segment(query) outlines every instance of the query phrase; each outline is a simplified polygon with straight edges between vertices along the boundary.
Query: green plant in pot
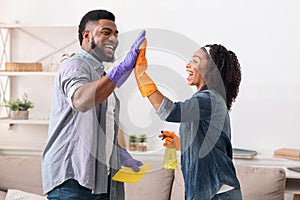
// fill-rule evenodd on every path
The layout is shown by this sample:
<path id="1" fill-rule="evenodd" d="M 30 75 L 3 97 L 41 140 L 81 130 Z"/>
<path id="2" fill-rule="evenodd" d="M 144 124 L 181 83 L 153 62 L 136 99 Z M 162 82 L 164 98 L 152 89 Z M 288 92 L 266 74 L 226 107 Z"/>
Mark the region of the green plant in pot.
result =
<path id="1" fill-rule="evenodd" d="M 133 151 L 136 150 L 137 146 L 136 142 L 137 144 L 137 139 L 136 135 L 130 135 L 129 138 L 129 150 Z"/>
<path id="2" fill-rule="evenodd" d="M 147 151 L 147 147 L 146 142 L 147 142 L 147 138 L 146 134 L 142 134 L 141 136 L 140 134 L 139 141 L 139 150 L 142 151 Z"/>
<path id="3" fill-rule="evenodd" d="M 17 98 L 13 100 L 7 101 L 5 101 L 5 106 L 9 108 L 10 110 L 10 115 L 11 119 L 28 119 L 29 111 L 29 109 L 34 108 L 34 106 L 33 102 L 29 100 L 27 95 L 25 92 L 22 97 Z"/>
<path id="4" fill-rule="evenodd" d="M 65 53 L 67 54 L 63 54 L 61 59 L 60 62 L 61 63 L 68 59 L 72 57 L 77 53 L 74 52 L 70 54 Z"/>

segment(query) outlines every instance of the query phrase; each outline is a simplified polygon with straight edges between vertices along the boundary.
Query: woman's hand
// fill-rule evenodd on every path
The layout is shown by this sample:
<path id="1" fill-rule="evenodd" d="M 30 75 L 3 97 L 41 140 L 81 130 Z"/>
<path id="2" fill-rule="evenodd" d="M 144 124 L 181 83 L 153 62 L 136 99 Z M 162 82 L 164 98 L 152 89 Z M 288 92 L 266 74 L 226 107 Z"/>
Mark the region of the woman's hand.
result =
<path id="1" fill-rule="evenodd" d="M 180 139 L 174 132 L 166 131 L 161 131 L 161 135 L 160 133 L 158 137 L 163 139 L 161 140 L 165 140 L 164 144 L 162 144 L 166 147 L 171 148 L 176 148 L 176 150 L 180 150 Z"/>

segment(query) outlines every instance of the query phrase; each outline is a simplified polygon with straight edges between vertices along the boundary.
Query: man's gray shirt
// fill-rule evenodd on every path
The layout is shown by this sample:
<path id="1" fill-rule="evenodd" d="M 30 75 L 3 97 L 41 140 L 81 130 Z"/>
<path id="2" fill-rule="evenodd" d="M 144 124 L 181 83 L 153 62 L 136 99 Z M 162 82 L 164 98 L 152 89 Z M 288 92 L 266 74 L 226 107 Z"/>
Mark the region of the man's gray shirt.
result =
<path id="1" fill-rule="evenodd" d="M 72 101 L 73 95 L 78 88 L 83 85 L 100 79 L 104 73 L 104 68 L 102 64 L 92 56 L 84 50 L 80 50 L 75 56 L 63 63 L 58 72 L 55 79 L 49 128 L 47 144 L 43 153 L 42 163 L 43 189 L 45 194 L 49 192 L 57 186 L 69 179 L 74 179 L 78 181 L 81 186 L 91 189 L 94 194 L 107 193 L 107 185 L 111 183 L 111 190 L 110 199 L 123 199 L 124 193 L 123 184 L 108 180 L 106 161 L 106 150 L 105 146 L 106 142 L 106 114 L 107 104 L 106 100 L 99 105 L 85 112 L 80 112 L 74 108 Z M 112 177 L 120 167 L 120 163 L 117 139 L 119 110 L 119 102 L 116 98 L 114 137 L 114 144 L 110 161 L 111 173 Z"/>

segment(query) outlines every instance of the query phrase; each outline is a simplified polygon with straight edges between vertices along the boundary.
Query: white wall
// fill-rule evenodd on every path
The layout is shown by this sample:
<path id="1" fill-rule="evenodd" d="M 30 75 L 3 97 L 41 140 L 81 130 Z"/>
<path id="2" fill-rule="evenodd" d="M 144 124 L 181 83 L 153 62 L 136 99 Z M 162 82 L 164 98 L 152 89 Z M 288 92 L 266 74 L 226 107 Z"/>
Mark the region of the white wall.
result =
<path id="1" fill-rule="evenodd" d="M 298 1 L 294 0 L 281 1 L 277 0 L 247 0 L 242 1 L 234 0 L 191 1 L 157 0 L 148 1 L 132 0 L 123 1 L 119 0 L 58 1 L 22 0 L 0 0 L 0 21 L 7 23 L 41 24 L 62 25 L 77 25 L 83 14 L 92 9 L 101 8 L 107 9 L 115 13 L 117 19 L 116 23 L 121 32 L 125 32 L 137 29 L 148 28 L 165 29 L 179 33 L 201 45 L 212 43 L 219 43 L 234 51 L 240 60 L 243 76 L 239 95 L 231 113 L 233 145 L 237 147 L 242 147 L 272 152 L 275 148 L 286 147 L 299 148 L 300 132 L 300 96 L 299 92 L 300 84 L 298 80 L 299 72 L 298 55 L 300 48 L 300 38 L 299 21 L 300 17 Z M 175 69 L 184 79 L 184 63 L 179 62 Z M 174 40 L 173 42 L 182 45 L 179 41 Z"/>

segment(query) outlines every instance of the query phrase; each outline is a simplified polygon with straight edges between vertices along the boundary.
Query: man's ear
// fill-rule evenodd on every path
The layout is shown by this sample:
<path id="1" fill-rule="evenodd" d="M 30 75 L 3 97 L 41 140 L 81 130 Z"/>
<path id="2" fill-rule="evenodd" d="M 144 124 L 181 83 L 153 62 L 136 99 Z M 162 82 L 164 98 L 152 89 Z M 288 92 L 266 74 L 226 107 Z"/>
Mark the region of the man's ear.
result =
<path id="1" fill-rule="evenodd" d="M 84 32 L 83 30 L 82 36 L 83 34 L 83 39 L 87 39 L 89 43 L 90 38 L 89 35 L 90 35 L 90 31 L 86 30 Z"/>

